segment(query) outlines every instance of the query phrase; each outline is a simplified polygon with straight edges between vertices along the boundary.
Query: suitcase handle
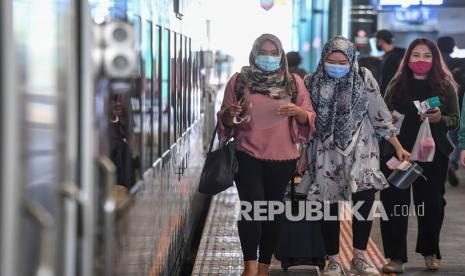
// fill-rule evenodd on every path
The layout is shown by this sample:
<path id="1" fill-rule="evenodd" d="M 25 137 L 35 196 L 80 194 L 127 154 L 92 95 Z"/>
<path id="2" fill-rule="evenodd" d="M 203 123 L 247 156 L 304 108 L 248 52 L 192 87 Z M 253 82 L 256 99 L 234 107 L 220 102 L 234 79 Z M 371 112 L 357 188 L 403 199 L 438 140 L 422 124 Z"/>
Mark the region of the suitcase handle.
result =
<path id="1" fill-rule="evenodd" d="M 299 203 L 296 199 L 295 182 L 295 176 L 297 175 L 293 175 L 290 181 L 291 189 L 291 195 L 290 197 L 291 201 L 292 211 L 291 209 L 293 215 L 297 215 L 298 213 L 298 209 Z"/>

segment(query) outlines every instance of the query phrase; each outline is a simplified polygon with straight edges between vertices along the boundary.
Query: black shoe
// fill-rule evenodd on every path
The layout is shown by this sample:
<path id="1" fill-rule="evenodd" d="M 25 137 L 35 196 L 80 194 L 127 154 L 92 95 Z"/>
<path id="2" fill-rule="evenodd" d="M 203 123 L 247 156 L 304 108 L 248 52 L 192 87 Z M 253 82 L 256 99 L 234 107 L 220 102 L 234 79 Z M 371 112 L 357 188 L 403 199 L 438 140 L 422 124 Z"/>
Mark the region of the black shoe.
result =
<path id="1" fill-rule="evenodd" d="M 459 183 L 459 179 L 457 178 L 455 170 L 451 167 L 449 167 L 448 170 L 448 180 L 451 185 L 452 186 L 457 187 Z"/>

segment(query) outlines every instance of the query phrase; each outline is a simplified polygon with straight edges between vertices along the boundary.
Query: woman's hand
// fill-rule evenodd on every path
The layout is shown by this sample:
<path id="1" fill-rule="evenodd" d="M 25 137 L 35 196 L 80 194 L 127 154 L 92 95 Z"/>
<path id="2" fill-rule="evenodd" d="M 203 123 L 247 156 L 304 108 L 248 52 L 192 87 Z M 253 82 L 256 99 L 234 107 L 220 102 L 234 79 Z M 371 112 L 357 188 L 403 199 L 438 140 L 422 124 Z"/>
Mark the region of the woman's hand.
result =
<path id="1" fill-rule="evenodd" d="M 278 110 L 278 115 L 283 116 L 295 116 L 299 114 L 304 112 L 301 108 L 292 103 L 290 103 L 280 107 Z"/>
<path id="2" fill-rule="evenodd" d="M 238 102 L 233 104 L 232 104 L 225 109 L 222 117 L 222 121 L 224 125 L 230 127 L 234 125 L 233 120 L 234 117 L 238 116 L 242 113 L 243 109 L 240 103 Z"/>
<path id="3" fill-rule="evenodd" d="M 226 108 L 224 113 L 225 115 L 231 117 L 229 118 L 233 118 L 240 115 L 241 114 L 243 109 L 241 105 L 239 103 L 235 103 L 233 104 L 232 104 Z"/>
<path id="4" fill-rule="evenodd" d="M 396 149 L 396 154 L 398 159 L 402 161 L 406 160 L 407 161 L 411 160 L 410 159 L 410 153 L 407 151 L 402 147 L 398 148 L 400 149 Z"/>
<path id="5" fill-rule="evenodd" d="M 422 121 L 428 118 L 430 123 L 438 123 L 441 119 L 442 116 L 441 111 L 438 107 L 431 109 L 431 111 L 427 113 L 423 114 L 420 115 Z"/>
<path id="6" fill-rule="evenodd" d="M 304 124 L 308 122 L 308 118 L 307 113 L 303 109 L 296 105 L 292 103 L 290 103 L 280 107 L 277 114 L 280 116 L 291 117 L 295 117 L 297 121 L 301 124 Z"/>
<path id="7" fill-rule="evenodd" d="M 400 143 L 397 137 L 392 137 L 387 140 L 393 145 L 394 149 L 395 147 L 397 157 L 399 160 L 404 161 L 404 160 L 409 161 L 410 159 L 410 153 L 404 149 L 402 145 Z"/>

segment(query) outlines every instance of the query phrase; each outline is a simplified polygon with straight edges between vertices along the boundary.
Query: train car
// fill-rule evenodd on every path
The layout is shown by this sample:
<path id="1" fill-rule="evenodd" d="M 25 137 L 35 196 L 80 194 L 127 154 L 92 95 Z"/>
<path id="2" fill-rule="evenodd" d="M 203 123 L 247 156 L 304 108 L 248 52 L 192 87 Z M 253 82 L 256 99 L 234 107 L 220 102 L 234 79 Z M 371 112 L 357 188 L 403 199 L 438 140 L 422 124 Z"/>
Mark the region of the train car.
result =
<path id="1" fill-rule="evenodd" d="M 124 0 L 67 0 L 33 1 L 5 0 L 0 3 L 0 35 L 2 46 L 0 50 L 1 120 L 1 206 L 0 275 L 178 275 L 194 256 L 193 248 L 209 198 L 196 192 L 205 153 L 205 139 L 214 127 L 213 103 L 216 91 L 208 82 L 215 71 L 213 51 L 207 47 L 209 22 L 202 11 L 202 0 Z"/>

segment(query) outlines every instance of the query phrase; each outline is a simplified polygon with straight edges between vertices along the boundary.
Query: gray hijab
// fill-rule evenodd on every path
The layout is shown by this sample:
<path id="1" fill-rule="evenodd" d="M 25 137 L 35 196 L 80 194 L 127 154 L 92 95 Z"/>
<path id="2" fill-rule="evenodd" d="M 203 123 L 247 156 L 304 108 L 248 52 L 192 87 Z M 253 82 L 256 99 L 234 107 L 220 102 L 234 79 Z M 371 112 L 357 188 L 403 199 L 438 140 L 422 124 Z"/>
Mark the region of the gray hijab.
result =
<path id="1" fill-rule="evenodd" d="M 267 95 L 273 98 L 279 99 L 291 96 L 288 88 L 287 71 L 288 73 L 287 58 L 280 40 L 275 36 L 271 34 L 263 34 L 255 40 L 254 44 L 249 56 L 249 66 L 244 66 L 241 71 L 245 78 L 247 87 L 254 93 L 257 92 L 261 94 Z M 271 72 L 267 72 L 262 70 L 255 64 L 255 60 L 262 45 L 265 41 L 270 41 L 275 45 L 279 52 L 281 59 L 279 69 Z"/>
<path id="2" fill-rule="evenodd" d="M 357 60 L 355 47 L 348 39 L 342 36 L 337 36 L 328 41 L 324 46 L 319 64 L 315 73 L 305 79 L 305 84 L 310 93 L 313 106 L 317 116 L 316 125 L 316 137 L 324 141 L 332 136 L 336 146 L 342 153 L 346 154 L 352 143 L 355 135 L 368 111 L 368 101 L 364 85 L 363 77 L 359 72 L 359 68 Z M 350 72 L 345 76 L 338 79 L 332 77 L 327 74 L 324 68 L 324 64 L 327 57 L 334 52 L 341 52 L 346 55 L 350 63 Z"/>

